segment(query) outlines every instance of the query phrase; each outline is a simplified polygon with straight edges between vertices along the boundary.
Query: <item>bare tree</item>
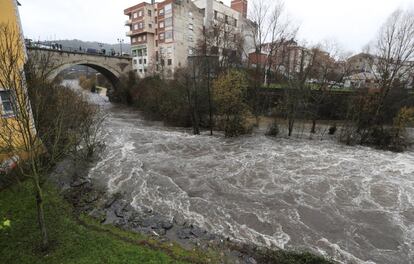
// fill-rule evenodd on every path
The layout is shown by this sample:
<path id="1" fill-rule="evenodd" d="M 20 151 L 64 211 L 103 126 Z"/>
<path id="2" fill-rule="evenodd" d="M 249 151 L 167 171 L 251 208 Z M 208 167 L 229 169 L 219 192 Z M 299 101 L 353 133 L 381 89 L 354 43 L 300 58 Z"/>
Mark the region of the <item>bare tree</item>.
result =
<path id="1" fill-rule="evenodd" d="M 346 62 L 347 55 L 344 53 L 336 42 L 326 41 L 322 44 L 320 44 L 311 49 L 312 55 L 310 65 L 310 73 L 309 77 L 312 81 L 306 86 L 308 91 L 307 110 L 312 122 L 311 133 L 316 133 L 316 123 L 319 118 L 319 112 L 324 105 L 324 101 L 326 101 L 332 93 L 333 89 L 341 87 L 343 84 L 344 77 L 348 75 L 350 71 L 347 63 Z"/>
<path id="2" fill-rule="evenodd" d="M 376 124 L 380 125 L 382 121 L 381 118 L 387 96 L 388 96 L 396 81 L 403 81 L 408 80 L 409 74 L 413 72 L 414 68 L 414 11 L 408 11 L 396 10 L 388 19 L 382 27 L 378 35 L 375 50 L 376 48 L 376 55 L 378 60 L 377 65 L 377 77 L 379 81 L 380 92 L 373 120 L 375 120 Z"/>
<path id="3" fill-rule="evenodd" d="M 298 29 L 290 19 L 286 13 L 285 7 L 283 1 L 274 1 L 270 5 L 268 1 L 260 0 L 253 1 L 253 7 L 250 16 L 255 25 L 253 28 L 254 51 L 253 58 L 256 63 L 254 82 L 254 86 L 251 93 L 251 97 L 253 98 L 253 114 L 255 115 L 257 124 L 259 121 L 259 116 L 262 111 L 263 104 L 259 102 L 259 90 L 262 86 L 262 84 L 270 84 L 270 72 L 278 72 L 283 60 L 277 59 L 280 58 L 281 48 L 286 45 L 286 43 L 295 37 Z"/>
<path id="4" fill-rule="evenodd" d="M 38 216 L 38 221 L 42 237 L 42 248 L 46 249 L 48 246 L 48 238 L 44 216 L 43 199 L 39 167 L 40 162 L 39 157 L 43 150 L 41 142 L 37 136 L 29 99 L 26 87 L 24 72 L 25 55 L 23 49 L 24 42 L 21 38 L 20 31 L 16 28 L 9 25 L 0 24 L 0 86 L 7 91 L 11 104 L 11 111 L 7 113 L 1 113 L 3 118 L 0 118 L 1 126 L 0 141 L 4 150 L 2 152 L 8 153 L 12 156 L 21 156 L 28 161 L 30 174 L 25 175 L 33 180 L 36 196 L 36 201 Z"/>
<path id="5" fill-rule="evenodd" d="M 32 56 L 24 66 L 26 59 L 23 46 L 23 41 L 19 31 L 12 27 L 1 24 L 0 29 L 0 86 L 9 97 L 9 107 L 0 112 L 0 153 L 5 153 L 12 157 L 19 156 L 20 160 L 18 168 L 22 176 L 31 180 L 34 186 L 38 222 L 41 233 L 41 249 L 48 250 L 49 242 L 44 212 L 44 199 L 42 185 L 48 172 L 63 157 L 77 152 L 81 145 L 85 147 L 87 156 L 95 149 L 92 145 L 97 138 L 90 133 L 97 133 L 101 122 L 94 119 L 96 108 L 92 106 L 75 92 L 47 81 L 47 71 L 54 67 L 43 63 L 51 61 L 44 57 Z M 32 60 L 42 58 L 37 62 Z"/>

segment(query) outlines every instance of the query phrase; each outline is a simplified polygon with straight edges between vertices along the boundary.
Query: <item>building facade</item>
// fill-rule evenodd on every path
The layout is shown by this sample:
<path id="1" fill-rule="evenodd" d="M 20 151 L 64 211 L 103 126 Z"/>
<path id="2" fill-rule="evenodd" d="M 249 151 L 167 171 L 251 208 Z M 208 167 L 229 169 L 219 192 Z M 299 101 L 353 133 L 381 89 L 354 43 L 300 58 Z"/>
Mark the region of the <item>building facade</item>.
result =
<path id="1" fill-rule="evenodd" d="M 22 113 L 26 109 L 17 109 L 17 102 L 19 96 L 26 92 L 26 88 L 24 78 L 22 75 L 24 65 L 27 56 L 24 44 L 22 30 L 19 16 L 18 7 L 19 3 L 15 0 L 0 0 L 0 54 L 7 63 L 3 63 L 0 71 L 8 72 L 8 75 L 0 75 L 0 167 L 0 173 L 14 164 L 22 156 L 24 156 L 24 148 L 18 154 L 14 150 L 19 149 L 22 144 L 24 136 L 20 132 L 19 128 L 22 124 L 17 119 L 17 112 Z"/>
<path id="2" fill-rule="evenodd" d="M 260 52 L 253 52 L 249 53 L 249 64 L 256 68 L 258 66 L 263 67 L 270 68 L 271 71 L 276 72 L 286 77 L 292 74 L 298 73 L 302 69 L 307 67 L 311 62 L 313 57 L 313 53 L 310 49 L 300 46 L 296 41 L 292 40 L 288 40 L 286 41 L 280 41 L 273 43 L 267 43 L 263 44 Z"/>
<path id="3" fill-rule="evenodd" d="M 141 78 L 153 74 L 162 74 L 168 78 L 172 77 L 175 69 L 187 66 L 188 57 L 195 55 L 198 43 L 206 30 L 218 23 L 223 23 L 234 31 L 244 35 L 244 45 L 246 50 L 251 49 L 253 42 L 251 31 L 252 23 L 247 18 L 247 0 L 233 0 L 230 7 L 225 5 L 221 2 L 214 0 L 166 0 L 155 4 L 155 0 L 150 3 L 142 2 L 124 10 L 124 14 L 129 17 L 125 24 L 130 28 L 126 35 L 131 38 L 131 54 L 133 58 L 133 69 Z"/>

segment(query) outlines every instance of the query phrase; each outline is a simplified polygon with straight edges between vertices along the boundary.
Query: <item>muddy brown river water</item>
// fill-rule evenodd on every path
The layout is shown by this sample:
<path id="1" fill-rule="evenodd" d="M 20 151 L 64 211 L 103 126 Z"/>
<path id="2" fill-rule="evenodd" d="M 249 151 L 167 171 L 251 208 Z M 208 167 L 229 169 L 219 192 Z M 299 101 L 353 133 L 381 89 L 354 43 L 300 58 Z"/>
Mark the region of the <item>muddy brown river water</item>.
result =
<path id="1" fill-rule="evenodd" d="M 349 147 L 330 141 L 286 139 L 272 139 L 259 134 L 233 139 L 226 139 L 220 136 L 194 136 L 182 129 L 164 127 L 160 124 L 143 120 L 137 112 L 118 106 L 107 106 L 108 117 L 104 125 L 104 140 L 107 145 L 100 162 L 90 171 L 90 176 L 106 185 L 110 192 L 121 192 L 130 198 L 132 205 L 139 211 L 143 205 L 170 217 L 180 216 L 210 231 L 243 241 L 289 249 L 311 249 L 343 263 L 414 263 L 414 152 L 396 153 L 381 151 L 365 147 Z"/>

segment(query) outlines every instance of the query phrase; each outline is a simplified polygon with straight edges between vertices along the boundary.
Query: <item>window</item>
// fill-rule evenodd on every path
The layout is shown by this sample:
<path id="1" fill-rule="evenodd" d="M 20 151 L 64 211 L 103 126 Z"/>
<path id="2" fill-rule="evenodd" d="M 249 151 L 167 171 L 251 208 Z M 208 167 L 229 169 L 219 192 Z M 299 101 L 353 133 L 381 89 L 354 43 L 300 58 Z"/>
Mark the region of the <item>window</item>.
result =
<path id="1" fill-rule="evenodd" d="M 190 12 L 188 14 L 190 18 L 193 18 L 193 14 L 194 13 Z"/>
<path id="2" fill-rule="evenodd" d="M 139 59 L 139 64 L 142 64 L 142 59 Z"/>
<path id="3" fill-rule="evenodd" d="M 138 56 L 141 57 L 142 55 L 142 50 L 140 48 L 138 51 Z"/>
<path id="4" fill-rule="evenodd" d="M 165 34 L 165 39 L 168 40 L 172 40 L 173 38 L 173 32 L 171 31 L 166 31 Z"/>
<path id="5" fill-rule="evenodd" d="M 147 56 L 147 49 L 145 48 L 143 49 L 142 50 L 143 56 Z"/>
<path id="6" fill-rule="evenodd" d="M 132 38 L 132 42 L 136 42 L 136 38 L 134 38 L 136 37 Z M 134 54 L 134 51 L 133 52 Z"/>
<path id="7" fill-rule="evenodd" d="M 144 24 L 145 23 L 141 22 L 139 24 L 139 29 L 143 29 L 144 28 Z"/>
<path id="8" fill-rule="evenodd" d="M 161 33 L 160 32 L 159 37 L 160 40 L 164 40 L 165 35 L 163 34 L 165 33 Z"/>
<path id="9" fill-rule="evenodd" d="M 134 24 L 133 27 L 134 30 L 138 30 L 139 26 L 138 24 Z"/>
<path id="10" fill-rule="evenodd" d="M 165 26 L 165 25 L 164 21 L 160 21 L 162 22 L 159 22 L 159 28 L 164 28 Z"/>
<path id="11" fill-rule="evenodd" d="M 188 40 L 189 42 L 193 42 L 193 35 L 191 34 L 188 35 Z"/>
<path id="12" fill-rule="evenodd" d="M 171 27 L 172 25 L 172 18 L 170 17 L 168 18 L 166 18 L 164 22 L 166 28 L 167 27 Z"/>
<path id="13" fill-rule="evenodd" d="M 145 60 L 144 58 L 143 63 L 146 64 L 147 62 L 146 58 Z"/>
<path id="14" fill-rule="evenodd" d="M 216 11 L 214 11 L 214 18 L 217 19 L 218 17 L 218 12 Z"/>
<path id="15" fill-rule="evenodd" d="M 158 12 L 159 16 L 165 15 L 164 14 L 164 9 L 160 9 Z"/>
<path id="16" fill-rule="evenodd" d="M 135 11 L 133 14 L 133 18 L 137 18 L 138 16 L 138 15 Z"/>
<path id="17" fill-rule="evenodd" d="M 168 59 L 167 61 L 167 65 L 172 65 L 172 59 Z"/>
<path id="18" fill-rule="evenodd" d="M 151 28 L 152 28 L 152 24 L 148 24 L 148 27 Z"/>
<path id="19" fill-rule="evenodd" d="M 137 60 L 135 59 L 133 60 L 135 65 L 137 64 Z"/>
<path id="20" fill-rule="evenodd" d="M 138 17 L 142 17 L 144 13 L 143 10 L 139 10 L 138 13 Z"/>
<path id="21" fill-rule="evenodd" d="M 13 105 L 12 104 L 12 100 L 11 91 L 7 90 L 5 91 L 0 91 L 0 114 L 3 116 L 10 116 L 14 115 Z"/>
<path id="22" fill-rule="evenodd" d="M 192 32 L 193 30 L 193 24 L 189 24 L 189 28 Z"/>
<path id="23" fill-rule="evenodd" d="M 152 16 L 152 11 L 150 10 L 148 10 L 148 16 Z"/>
<path id="24" fill-rule="evenodd" d="M 164 6 L 164 10 L 166 14 L 171 13 L 172 9 L 172 7 L 171 3 L 169 4 L 168 4 Z"/>
<path id="25" fill-rule="evenodd" d="M 189 48 L 188 53 L 189 55 L 193 55 L 194 53 L 194 52 L 193 48 Z"/>

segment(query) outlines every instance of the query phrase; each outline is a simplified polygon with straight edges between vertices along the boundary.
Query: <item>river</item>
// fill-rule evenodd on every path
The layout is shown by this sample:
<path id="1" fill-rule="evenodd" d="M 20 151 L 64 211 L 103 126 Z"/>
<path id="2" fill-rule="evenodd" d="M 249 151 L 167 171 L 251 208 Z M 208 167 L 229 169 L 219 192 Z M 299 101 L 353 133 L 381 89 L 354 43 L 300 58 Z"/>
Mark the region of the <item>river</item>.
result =
<path id="1" fill-rule="evenodd" d="M 259 133 L 234 139 L 226 139 L 221 136 L 191 135 L 189 130 L 168 127 L 156 122 L 145 121 L 139 113 L 125 107 L 109 105 L 105 106 L 108 116 L 104 124 L 103 138 L 107 147 L 101 155 L 101 159 L 90 172 L 90 176 L 103 184 L 113 193 L 120 192 L 129 197 L 132 205 L 138 210 L 143 210 L 142 205 L 169 217 L 182 217 L 210 231 L 238 240 L 287 249 L 311 249 L 343 263 L 414 263 L 414 152 L 396 153 L 377 150 L 371 148 L 345 146 L 328 140 L 282 139 L 269 138 Z"/>

